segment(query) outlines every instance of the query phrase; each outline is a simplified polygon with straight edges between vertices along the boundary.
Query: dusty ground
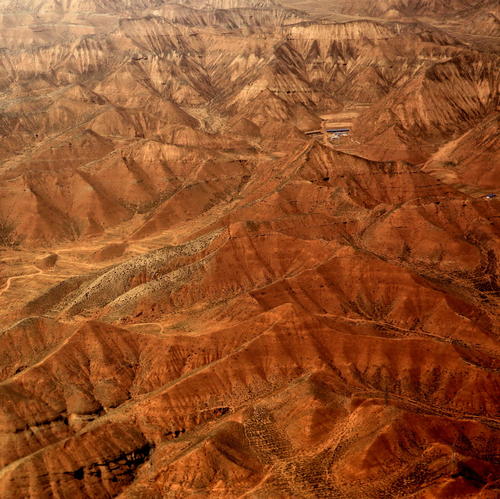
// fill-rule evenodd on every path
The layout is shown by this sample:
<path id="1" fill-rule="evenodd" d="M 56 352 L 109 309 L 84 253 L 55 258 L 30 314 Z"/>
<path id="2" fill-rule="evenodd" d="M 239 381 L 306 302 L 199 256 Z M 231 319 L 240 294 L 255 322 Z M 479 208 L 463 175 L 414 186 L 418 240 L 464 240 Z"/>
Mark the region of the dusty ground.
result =
<path id="1" fill-rule="evenodd" d="M 181 1 L 175 4 L 147 0 L 0 3 L 0 91 L 0 497 L 180 497 L 497 498 L 499 489 L 498 346 L 498 110 L 499 82 L 495 4 L 484 1 L 470 10 L 464 2 L 396 2 L 386 9 L 382 3 L 236 0 Z M 342 124 L 352 128 L 348 137 L 333 141 L 304 133 Z"/>

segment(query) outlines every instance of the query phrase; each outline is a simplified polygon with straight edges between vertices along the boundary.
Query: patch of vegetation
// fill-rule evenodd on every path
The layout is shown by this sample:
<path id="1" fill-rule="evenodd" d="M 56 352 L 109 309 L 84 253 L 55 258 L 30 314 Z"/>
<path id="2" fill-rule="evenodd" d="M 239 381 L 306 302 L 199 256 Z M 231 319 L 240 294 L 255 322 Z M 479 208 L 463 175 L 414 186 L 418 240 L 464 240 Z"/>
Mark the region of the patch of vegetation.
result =
<path id="1" fill-rule="evenodd" d="M 15 224 L 7 217 L 0 217 L 0 247 L 17 247 L 20 243 L 20 238 L 15 229 Z"/>

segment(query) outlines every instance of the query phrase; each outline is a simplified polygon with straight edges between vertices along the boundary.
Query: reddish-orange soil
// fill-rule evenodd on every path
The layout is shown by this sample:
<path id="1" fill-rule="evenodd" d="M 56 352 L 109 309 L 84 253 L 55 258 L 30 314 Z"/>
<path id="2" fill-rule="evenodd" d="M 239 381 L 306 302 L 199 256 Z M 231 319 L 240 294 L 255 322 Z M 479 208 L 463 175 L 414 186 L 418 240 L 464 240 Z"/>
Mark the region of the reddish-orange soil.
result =
<path id="1" fill-rule="evenodd" d="M 8 498 L 337 498 L 498 498 L 500 493 L 500 348 L 498 336 L 499 185 L 499 14 L 496 2 L 444 1 L 196 0 L 0 0 L 0 498 Z M 334 127 L 349 127 L 347 136 L 331 137 Z"/>

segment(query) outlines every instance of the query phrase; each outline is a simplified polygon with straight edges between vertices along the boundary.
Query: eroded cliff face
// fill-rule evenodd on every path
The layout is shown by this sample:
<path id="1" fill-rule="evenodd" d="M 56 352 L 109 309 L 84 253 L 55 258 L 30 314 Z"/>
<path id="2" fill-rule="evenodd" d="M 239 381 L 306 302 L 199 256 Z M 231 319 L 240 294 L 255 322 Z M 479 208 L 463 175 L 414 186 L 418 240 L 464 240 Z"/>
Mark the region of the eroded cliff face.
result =
<path id="1" fill-rule="evenodd" d="M 498 435 L 499 351 L 497 321 L 499 56 L 492 48 L 496 29 L 475 30 L 473 22 L 494 8 L 486 1 L 475 10 L 466 2 L 401 2 L 391 3 L 225 0 L 163 2 L 159 0 L 0 1 L 0 440 L 0 497 L 184 497 L 495 498 L 499 491 Z M 326 129 L 349 127 L 349 136 L 332 139 Z"/>

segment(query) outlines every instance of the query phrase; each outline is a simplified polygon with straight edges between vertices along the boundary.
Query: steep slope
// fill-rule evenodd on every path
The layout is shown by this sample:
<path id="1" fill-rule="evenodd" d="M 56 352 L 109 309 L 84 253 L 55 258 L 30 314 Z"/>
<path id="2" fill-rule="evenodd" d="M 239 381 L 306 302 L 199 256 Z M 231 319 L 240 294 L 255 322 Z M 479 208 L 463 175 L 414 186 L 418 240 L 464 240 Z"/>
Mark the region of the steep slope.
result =
<path id="1" fill-rule="evenodd" d="M 482 55 L 478 59 L 465 56 L 458 56 L 447 61 L 430 66 L 406 84 L 392 91 L 369 111 L 355 128 L 363 139 L 366 149 L 372 147 L 384 157 L 384 149 L 391 139 L 403 146 L 402 158 L 418 160 L 426 156 L 426 149 L 431 151 L 447 139 L 456 137 L 478 124 L 481 120 L 496 110 L 499 104 L 500 86 L 497 57 Z"/>
<path id="2" fill-rule="evenodd" d="M 497 498 L 500 490 L 498 393 L 500 361 L 498 337 L 498 151 L 499 61 L 494 49 L 496 7 L 490 2 L 406 0 L 390 2 L 291 0 L 124 0 L 0 1 L 0 180 L 0 497 L 151 498 L 165 497 L 346 498 Z M 331 128 L 349 128 L 346 136 L 332 137 Z"/>
<path id="3" fill-rule="evenodd" d="M 441 177 L 445 182 L 463 184 L 473 187 L 494 190 L 498 188 L 497 182 L 500 175 L 497 159 L 500 146 L 498 133 L 499 121 L 499 113 L 492 113 L 470 130 L 456 140 L 446 144 L 427 161 L 425 169 Z"/>
<path id="4" fill-rule="evenodd" d="M 337 0 L 333 1 L 327 1 L 323 7 L 324 12 L 352 14 L 359 16 L 382 17 L 391 18 L 414 17 L 419 16 L 441 20 L 455 16 L 461 18 L 463 22 L 468 15 L 480 12 L 486 12 L 493 10 L 497 7 L 496 3 L 489 0 L 482 0 L 478 1 L 468 0 L 453 0 L 449 2 L 442 0 L 384 0 L 376 2 L 370 2 L 366 0 L 359 0 L 355 2 L 351 2 L 346 0 Z M 315 2 L 304 0 L 280 0 L 282 5 L 300 8 L 305 10 L 309 5 L 314 8 Z"/>

